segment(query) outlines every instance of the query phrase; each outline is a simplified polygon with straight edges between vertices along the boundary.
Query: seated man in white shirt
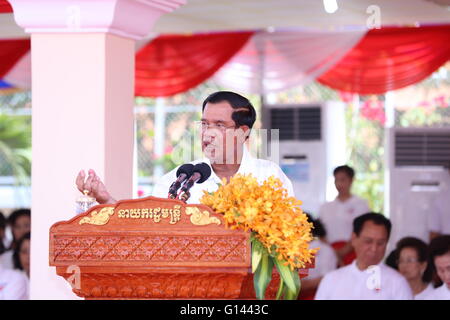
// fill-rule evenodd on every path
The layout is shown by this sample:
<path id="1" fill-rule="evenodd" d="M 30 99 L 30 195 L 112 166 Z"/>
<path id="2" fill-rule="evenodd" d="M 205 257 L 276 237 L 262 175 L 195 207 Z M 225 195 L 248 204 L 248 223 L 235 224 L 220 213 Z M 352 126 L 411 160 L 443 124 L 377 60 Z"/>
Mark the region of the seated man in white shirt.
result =
<path id="1" fill-rule="evenodd" d="M 391 224 L 389 220 L 382 215 L 377 213 L 368 213 L 356 218 L 353 222 L 353 232 L 351 241 L 356 253 L 356 258 L 354 262 L 349 265 L 328 273 L 321 281 L 316 296 L 316 300 L 410 300 L 414 298 L 410 287 L 405 278 L 395 270 L 385 265 L 382 261 L 385 253 L 391 230 Z"/>
<path id="2" fill-rule="evenodd" d="M 256 111 L 248 99 L 236 93 L 225 91 L 219 91 L 208 96 L 205 100 L 202 107 L 202 118 L 200 122 L 202 150 L 205 155 L 204 159 L 193 161 L 192 163 L 206 162 L 211 166 L 212 170 L 211 176 L 201 184 L 196 184 L 191 188 L 188 203 L 198 203 L 205 189 L 209 192 L 215 191 L 223 178 L 228 180 L 237 173 L 244 174 L 252 174 L 261 182 L 272 175 L 281 180 L 290 197 L 294 195 L 292 184 L 277 164 L 266 160 L 258 159 L 252 157 L 244 145 L 250 134 L 250 131 L 256 119 Z M 89 175 L 87 180 L 83 171 L 80 172 L 76 180 L 77 187 L 80 191 L 87 190 L 100 203 L 116 203 L 102 182 L 93 170 L 89 170 Z M 177 167 L 160 179 L 155 186 L 152 195 L 158 197 L 167 197 L 169 187 L 176 179 Z"/>
<path id="3" fill-rule="evenodd" d="M 424 298 L 427 300 L 450 300 L 450 235 L 444 235 L 435 238 L 432 240 L 429 246 L 431 261 L 433 267 L 437 273 L 438 277 L 443 283 L 441 286 L 433 290 L 429 295 Z"/>
<path id="4" fill-rule="evenodd" d="M 335 168 L 333 173 L 335 178 L 335 184 L 338 194 L 335 200 L 326 203 L 321 206 L 319 210 L 319 217 L 328 232 L 326 238 L 329 244 L 331 244 L 337 253 L 340 265 L 345 265 L 350 263 L 354 258 L 353 248 L 351 246 L 350 239 L 352 231 L 352 221 L 359 216 L 370 211 L 367 201 L 356 196 L 351 193 L 351 189 L 355 175 L 354 169 L 346 165 Z"/>

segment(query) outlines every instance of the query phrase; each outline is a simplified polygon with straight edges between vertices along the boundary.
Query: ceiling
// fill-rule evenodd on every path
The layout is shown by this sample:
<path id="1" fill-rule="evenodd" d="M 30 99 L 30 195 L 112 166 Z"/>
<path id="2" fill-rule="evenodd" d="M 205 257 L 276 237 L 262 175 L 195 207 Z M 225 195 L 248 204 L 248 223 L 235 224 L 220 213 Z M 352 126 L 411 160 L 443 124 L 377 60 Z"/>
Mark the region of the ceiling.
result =
<path id="1" fill-rule="evenodd" d="M 159 33 L 184 33 L 243 30 L 254 30 L 271 28 L 280 29 L 294 29 L 298 28 L 327 30 L 367 28 L 367 22 L 370 16 L 366 11 L 372 5 L 376 5 L 380 9 L 381 26 L 402 26 L 440 24 L 450 24 L 450 12 L 449 8 L 450 0 L 337 0 L 339 8 L 335 13 L 329 14 L 324 11 L 323 2 L 319 0 L 187 0 L 187 4 L 172 13 L 164 15 L 156 24 L 152 31 Z M 0 14 L 0 38 L 19 38 L 28 36 L 15 24 L 12 14 Z"/>
<path id="2" fill-rule="evenodd" d="M 438 4 L 424 0 L 337 0 L 339 8 L 335 13 L 329 14 L 324 11 L 323 1 L 316 0 L 187 0 L 187 4 L 170 14 L 165 15 L 155 24 L 154 31 L 161 33 L 173 33 L 196 32 L 229 30 L 262 29 L 271 27 L 284 28 L 338 29 L 345 28 L 365 28 L 370 15 L 366 12 L 369 6 L 374 5 L 378 6 L 380 10 L 381 24 L 385 26 L 424 24 L 445 24 L 450 23 L 450 11 Z M 434 0 L 441 2 L 450 2 L 441 0 Z"/>

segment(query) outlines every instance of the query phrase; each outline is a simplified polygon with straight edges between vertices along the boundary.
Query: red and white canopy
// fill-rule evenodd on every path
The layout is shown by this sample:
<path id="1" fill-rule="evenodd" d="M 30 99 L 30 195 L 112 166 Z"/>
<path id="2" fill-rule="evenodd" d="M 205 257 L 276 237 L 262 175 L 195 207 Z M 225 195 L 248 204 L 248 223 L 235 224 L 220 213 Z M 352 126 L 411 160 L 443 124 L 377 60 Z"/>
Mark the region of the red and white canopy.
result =
<path id="1" fill-rule="evenodd" d="M 372 11 L 366 11 L 373 2 L 364 0 L 342 2 L 337 12 L 328 15 L 324 10 L 322 1 L 276 0 L 191 0 L 174 12 L 163 16 L 153 28 L 159 36 L 153 35 L 138 44 L 136 58 L 136 95 L 155 96 L 166 96 L 185 91 L 212 77 L 224 86 L 243 92 L 265 93 L 277 91 L 316 80 L 338 90 L 362 93 L 381 93 L 403 87 L 424 79 L 450 58 L 450 13 L 446 8 L 425 0 L 376 0 L 380 15 L 382 28 L 369 30 L 366 25 Z M 15 24 L 11 8 L 5 0 L 0 0 L 0 78 L 14 86 L 22 88 L 31 88 L 30 47 L 28 36 Z"/>

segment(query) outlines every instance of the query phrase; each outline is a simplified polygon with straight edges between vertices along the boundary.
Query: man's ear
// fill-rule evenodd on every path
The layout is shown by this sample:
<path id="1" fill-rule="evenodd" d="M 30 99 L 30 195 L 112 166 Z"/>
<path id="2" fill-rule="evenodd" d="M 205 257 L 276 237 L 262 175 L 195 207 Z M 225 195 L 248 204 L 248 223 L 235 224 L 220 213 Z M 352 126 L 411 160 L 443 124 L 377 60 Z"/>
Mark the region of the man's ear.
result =
<path id="1" fill-rule="evenodd" d="M 242 125 L 237 128 L 237 132 L 238 134 L 236 136 L 236 131 L 232 134 L 236 137 L 234 138 L 240 140 L 238 141 L 244 142 L 248 140 L 251 131 L 250 128 L 246 125 Z M 242 141 L 241 140 L 242 138 Z"/>
<path id="2" fill-rule="evenodd" d="M 245 140 L 247 140 L 249 137 L 251 131 L 249 127 L 246 125 L 244 125 L 240 127 L 244 132 L 245 136 Z"/>

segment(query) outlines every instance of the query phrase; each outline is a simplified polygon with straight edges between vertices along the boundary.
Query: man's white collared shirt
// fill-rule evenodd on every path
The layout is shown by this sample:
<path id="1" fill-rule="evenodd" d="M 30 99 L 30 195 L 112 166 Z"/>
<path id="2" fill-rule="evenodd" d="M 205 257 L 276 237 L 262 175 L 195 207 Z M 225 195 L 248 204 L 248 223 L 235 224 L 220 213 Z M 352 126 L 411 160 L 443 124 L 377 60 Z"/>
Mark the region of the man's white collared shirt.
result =
<path id="1" fill-rule="evenodd" d="M 321 206 L 319 210 L 319 217 L 325 228 L 327 235 L 326 234 L 327 241 L 331 244 L 338 241 L 349 241 L 352 233 L 352 224 L 354 219 L 370 211 L 367 201 L 359 197 L 352 195 L 348 200 L 342 201 L 336 198 L 335 200 L 326 203 Z"/>
<path id="2" fill-rule="evenodd" d="M 283 184 L 283 187 L 288 190 L 288 195 L 294 197 L 294 192 L 292 183 L 278 165 L 271 161 L 252 157 L 246 147 L 244 146 L 242 160 L 237 174 L 252 174 L 258 181 L 260 183 L 272 176 L 280 179 Z M 190 190 L 191 195 L 187 202 L 188 203 L 193 204 L 200 203 L 200 198 L 204 195 L 203 191 L 212 192 L 217 190 L 221 180 L 212 169 L 211 176 L 206 181 L 200 184 L 195 184 Z M 160 178 L 158 182 L 156 183 L 152 193 L 153 196 L 163 198 L 167 198 L 170 185 L 176 180 L 177 167 Z M 206 158 L 190 162 L 193 164 L 204 162 L 211 166 L 209 159 Z"/>
<path id="3" fill-rule="evenodd" d="M 412 290 L 404 277 L 395 270 L 382 263 L 362 271 L 356 266 L 356 259 L 352 264 L 338 269 L 327 274 L 320 283 L 315 299 L 318 300 L 413 300 L 413 295 Z"/>

